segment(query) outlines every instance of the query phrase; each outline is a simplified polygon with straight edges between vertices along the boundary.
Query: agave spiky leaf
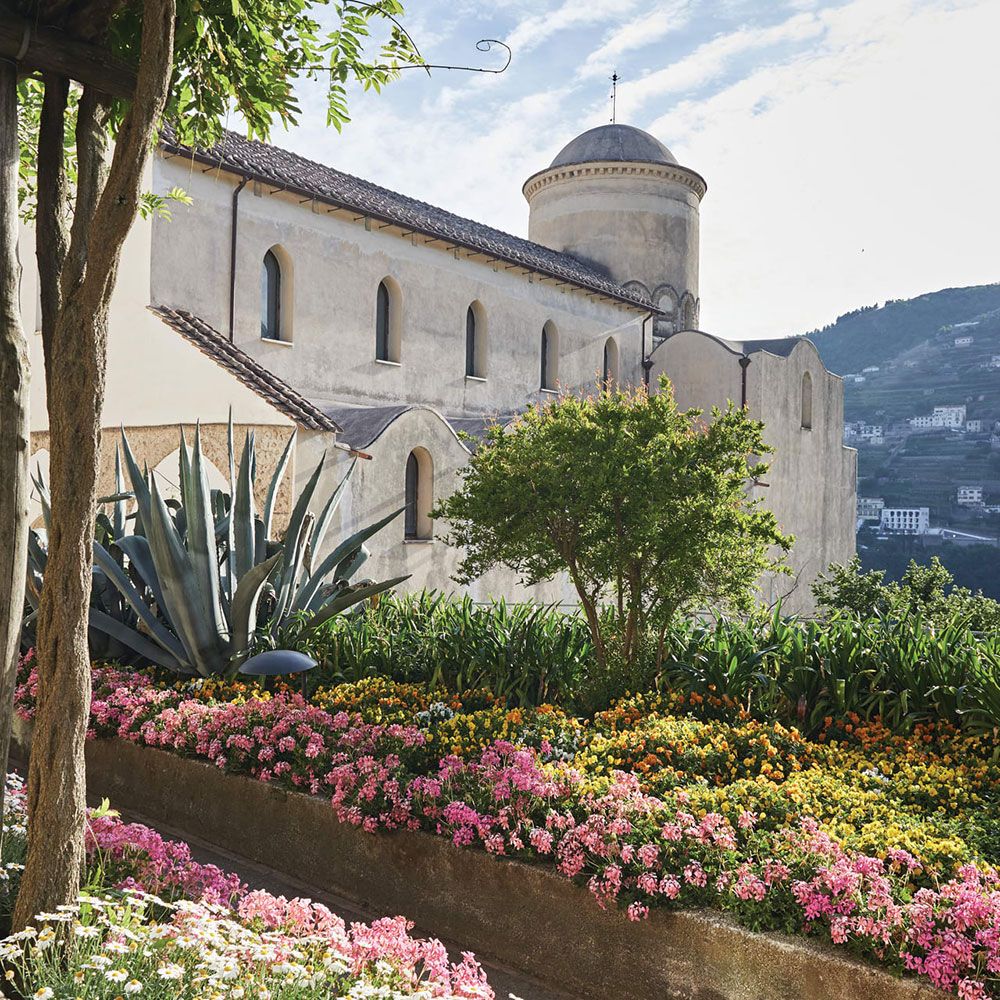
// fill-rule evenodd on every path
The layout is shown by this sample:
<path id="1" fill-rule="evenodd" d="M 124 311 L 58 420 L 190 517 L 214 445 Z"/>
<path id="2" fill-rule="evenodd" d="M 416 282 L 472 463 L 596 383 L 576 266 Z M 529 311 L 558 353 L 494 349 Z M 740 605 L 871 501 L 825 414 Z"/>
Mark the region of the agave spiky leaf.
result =
<path id="1" fill-rule="evenodd" d="M 106 549 L 95 542 L 93 548 L 95 563 L 115 586 L 149 632 L 151 638 L 180 663 L 186 662 L 184 647 L 154 615 L 126 574 Z"/>
<path id="2" fill-rule="evenodd" d="M 332 618 L 362 601 L 391 589 L 409 578 L 407 574 L 390 580 L 379 583 L 362 584 L 348 588 L 333 596 L 309 622 L 308 628 L 311 632 Z"/>
<path id="3" fill-rule="evenodd" d="M 218 672 L 219 661 L 225 659 L 229 638 L 229 629 L 218 600 L 217 592 L 206 578 L 197 572 L 169 514 L 154 480 L 150 477 L 151 512 L 148 536 L 152 555 L 156 565 L 167 611 L 198 673 L 205 676 Z M 213 574 L 217 571 L 213 565 L 210 570 Z"/>
<path id="4" fill-rule="evenodd" d="M 293 430 L 279 459 L 268 488 L 263 517 L 263 529 L 265 538 L 270 538 L 274 511 L 280 486 L 291 457 L 292 450 L 297 438 L 297 431 Z"/>
<path id="5" fill-rule="evenodd" d="M 336 568 L 354 557 L 355 553 L 362 548 L 362 544 L 406 510 L 403 506 L 371 525 L 357 531 L 333 549 L 322 561 L 300 590 L 298 596 L 291 609 L 297 611 L 306 610 L 315 606 L 314 600 L 324 582 Z"/>
<path id="6" fill-rule="evenodd" d="M 283 558 L 283 553 L 279 552 L 267 560 L 254 566 L 240 581 L 233 599 L 231 616 L 232 626 L 231 654 L 229 664 L 229 673 L 235 673 L 241 663 L 245 660 L 251 637 L 256 625 L 258 603 L 262 590 L 268 579 Z"/>
<path id="7" fill-rule="evenodd" d="M 236 490 L 233 499 L 231 518 L 233 522 L 234 550 L 234 566 L 235 580 L 242 578 L 257 562 L 256 554 L 257 544 L 255 525 L 255 504 L 253 492 L 255 457 L 254 434 L 247 432 L 237 475 Z"/>

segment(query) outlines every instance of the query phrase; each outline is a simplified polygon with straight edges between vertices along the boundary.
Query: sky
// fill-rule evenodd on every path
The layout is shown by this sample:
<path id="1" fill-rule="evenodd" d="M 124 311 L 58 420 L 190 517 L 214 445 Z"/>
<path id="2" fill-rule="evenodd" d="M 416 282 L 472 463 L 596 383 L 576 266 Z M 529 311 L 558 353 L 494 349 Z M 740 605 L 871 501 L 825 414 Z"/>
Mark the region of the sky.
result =
<path id="1" fill-rule="evenodd" d="M 291 132 L 275 131 L 271 141 L 322 162 L 517 235 L 527 233 L 527 206 L 520 187 L 578 133 L 610 120 L 610 74 L 619 72 L 617 120 L 650 131 L 709 183 L 701 211 L 701 327 L 729 339 L 784 336 L 818 329 L 850 309 L 947 287 L 1000 281 L 1000 0 L 714 0 L 411 0 L 405 22 L 428 62 L 501 66 L 503 54 L 476 52 L 476 40 L 496 37 L 512 47 L 512 62 L 502 75 L 409 71 L 379 95 L 351 93 L 352 120 L 341 134 L 326 128 L 322 88 L 304 87 L 302 122 Z"/>

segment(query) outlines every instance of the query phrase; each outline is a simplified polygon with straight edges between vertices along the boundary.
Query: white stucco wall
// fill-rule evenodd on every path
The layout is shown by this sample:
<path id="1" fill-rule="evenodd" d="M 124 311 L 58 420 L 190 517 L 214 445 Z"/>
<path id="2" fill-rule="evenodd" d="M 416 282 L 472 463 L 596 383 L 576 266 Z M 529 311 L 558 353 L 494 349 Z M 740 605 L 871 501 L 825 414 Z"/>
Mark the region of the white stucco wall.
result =
<path id="1" fill-rule="evenodd" d="M 539 399 L 541 330 L 551 320 L 559 330 L 559 383 L 574 388 L 593 385 L 601 367 L 605 340 L 613 335 L 619 348 L 622 381 L 636 383 L 640 378 L 642 312 L 570 288 L 465 257 L 353 221 L 283 194 L 258 193 L 251 183 L 240 193 L 237 249 L 235 342 L 310 399 L 379 404 L 409 401 L 428 404 L 449 415 L 511 412 Z M 181 186 L 193 197 L 193 206 L 175 208 L 173 224 L 156 223 L 151 296 L 155 303 L 187 308 L 223 332 L 228 332 L 232 195 L 238 179 L 181 158 L 155 160 L 155 189 Z M 291 345 L 260 340 L 260 272 L 264 252 L 278 244 L 292 263 Z M 375 313 L 377 284 L 388 275 L 398 284 L 402 299 L 401 362 L 398 366 L 375 361 Z M 479 301 L 486 319 L 488 344 L 487 377 L 484 382 L 465 377 L 465 320 L 470 303 Z"/>
<path id="2" fill-rule="evenodd" d="M 692 304 L 690 328 L 697 325 L 699 253 L 699 207 L 705 184 L 681 167 L 634 163 L 596 163 L 553 168 L 530 178 L 523 190 L 529 202 L 529 237 L 557 251 L 567 252 L 591 264 L 623 284 L 638 283 L 657 305 L 668 302 L 675 307 L 690 299 Z M 675 325 L 685 325 L 679 309 Z"/>
<path id="3" fill-rule="evenodd" d="M 767 486 L 752 490 L 774 514 L 783 531 L 796 537 L 787 561 L 793 575 L 767 577 L 760 586 L 763 599 L 770 605 L 780 598 L 787 612 L 810 613 L 814 606 L 809 584 L 833 562 L 845 562 L 855 551 L 856 450 L 843 447 L 843 380 L 825 370 L 814 346 L 803 339 L 786 358 L 759 350 L 752 352 L 745 382 L 749 414 L 765 423 L 764 440 L 775 450 L 769 458 L 771 467 L 765 478 Z M 677 401 L 682 408 L 697 407 L 706 411 L 742 401 L 740 354 L 710 336 L 694 331 L 679 333 L 665 341 L 654 354 L 653 381 L 662 372 L 673 380 Z M 812 380 L 812 427 L 802 427 L 802 377 L 808 371 Z"/>
<path id="4" fill-rule="evenodd" d="M 403 412 L 367 450 L 373 455 L 372 461 L 359 460 L 340 505 L 338 519 L 331 526 L 325 547 L 327 551 L 353 531 L 368 525 L 404 505 L 405 463 L 412 450 L 422 448 L 430 454 L 433 464 L 432 503 L 452 494 L 460 483 L 459 471 L 468 459 L 469 452 L 440 415 L 428 408 L 416 408 Z M 453 581 L 463 552 L 444 542 L 447 526 L 435 521 L 432 539 L 404 539 L 404 520 L 402 514 L 368 542 L 372 555 L 358 575 L 379 580 L 410 574 L 410 578 L 400 589 L 414 592 L 430 589 L 452 592 L 467 592 L 477 601 L 503 596 L 508 599 L 576 604 L 572 587 L 561 577 L 533 588 L 523 587 L 515 574 L 503 568 L 492 571 L 464 588 Z M 297 451 L 297 491 L 306 483 L 327 444 L 326 435 L 301 431 Z M 317 512 L 346 472 L 350 460 L 341 452 L 328 452 L 332 472 L 325 476 L 313 507 Z"/>
<path id="5" fill-rule="evenodd" d="M 168 222 L 137 219 L 124 245 L 116 286 L 110 304 L 107 379 L 101 427 L 192 424 L 196 421 L 225 422 L 231 406 L 237 423 L 289 426 L 293 423 L 149 311 L 151 244 L 154 232 L 172 231 L 175 241 L 186 238 L 182 220 Z M 32 372 L 31 391 L 31 431 L 46 431 L 48 424 L 45 400 L 45 380 L 40 328 L 41 323 L 33 229 L 23 226 L 19 234 L 19 252 L 23 270 L 20 291 L 21 308 L 30 343 Z"/>

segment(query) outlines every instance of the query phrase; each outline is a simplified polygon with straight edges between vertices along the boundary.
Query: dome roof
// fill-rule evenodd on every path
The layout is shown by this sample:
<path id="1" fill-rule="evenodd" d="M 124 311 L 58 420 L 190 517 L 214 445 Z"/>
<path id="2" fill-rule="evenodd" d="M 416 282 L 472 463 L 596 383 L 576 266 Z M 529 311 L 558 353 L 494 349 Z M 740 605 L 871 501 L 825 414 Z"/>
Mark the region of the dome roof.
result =
<path id="1" fill-rule="evenodd" d="M 676 165 L 678 161 L 666 146 L 647 132 L 631 126 L 619 124 L 608 124 L 588 130 L 572 140 L 560 151 L 552 162 L 550 168 L 574 164 L 599 161 L 642 162 Z"/>

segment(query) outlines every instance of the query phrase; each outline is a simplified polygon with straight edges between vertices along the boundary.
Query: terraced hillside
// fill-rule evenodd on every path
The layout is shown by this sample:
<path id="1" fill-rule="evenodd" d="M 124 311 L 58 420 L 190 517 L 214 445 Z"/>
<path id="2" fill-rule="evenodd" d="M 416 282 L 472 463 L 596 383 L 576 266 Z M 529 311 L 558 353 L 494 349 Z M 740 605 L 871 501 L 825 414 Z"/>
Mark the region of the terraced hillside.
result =
<path id="1" fill-rule="evenodd" d="M 999 284 L 940 291 L 846 314 L 823 330 L 809 334 L 829 368 L 845 376 L 845 420 L 880 425 L 885 428 L 885 445 L 859 445 L 859 493 L 884 497 L 888 505 L 930 506 L 933 524 L 959 527 L 977 533 L 989 533 L 990 527 L 954 503 L 957 485 L 983 485 L 988 496 L 1000 501 L 1000 450 L 990 448 L 991 429 L 1000 418 L 1000 366 L 993 368 L 994 358 L 1000 359 L 1000 288 Z M 966 419 L 982 421 L 982 432 L 958 434 L 946 429 L 914 431 L 909 424 L 910 417 L 930 414 L 936 406 L 966 405 Z M 956 345 L 956 340 L 967 338 L 972 342 Z"/>
<path id="2" fill-rule="evenodd" d="M 828 367 L 839 374 L 859 371 L 865 367 L 882 364 L 895 358 L 935 335 L 943 327 L 973 319 L 977 316 L 1000 309 L 1000 283 L 960 288 L 950 288 L 904 300 L 890 300 L 880 307 L 870 306 L 844 314 L 830 325 L 806 334 L 817 345 Z"/>

